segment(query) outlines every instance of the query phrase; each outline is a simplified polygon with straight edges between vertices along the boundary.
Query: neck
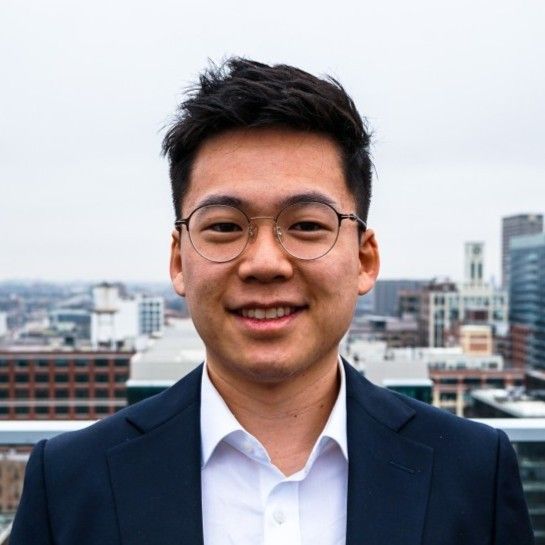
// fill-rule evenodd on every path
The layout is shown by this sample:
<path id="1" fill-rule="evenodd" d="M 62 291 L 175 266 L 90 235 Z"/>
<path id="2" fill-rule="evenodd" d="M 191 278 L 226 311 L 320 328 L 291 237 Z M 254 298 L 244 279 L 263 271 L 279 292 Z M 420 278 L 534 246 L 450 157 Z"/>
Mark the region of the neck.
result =
<path id="1" fill-rule="evenodd" d="M 338 395 L 340 380 L 338 369 L 338 362 L 336 358 L 321 368 L 308 371 L 304 376 L 291 378 L 278 384 L 247 382 L 241 384 L 240 379 L 234 380 L 211 363 L 207 364 L 210 379 L 240 424 L 263 444 L 275 466 L 286 475 L 292 474 L 303 468 L 317 439 L 325 426 Z"/>

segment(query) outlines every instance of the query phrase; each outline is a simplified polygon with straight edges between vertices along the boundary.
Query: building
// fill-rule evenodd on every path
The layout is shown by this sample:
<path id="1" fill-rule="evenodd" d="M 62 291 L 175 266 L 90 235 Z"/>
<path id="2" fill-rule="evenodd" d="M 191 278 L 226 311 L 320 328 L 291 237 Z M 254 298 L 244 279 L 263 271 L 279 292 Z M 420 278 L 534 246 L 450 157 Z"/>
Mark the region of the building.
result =
<path id="1" fill-rule="evenodd" d="M 474 401 L 472 409 L 472 417 L 479 418 L 545 418 L 545 401 L 536 398 L 529 394 L 522 388 L 511 388 L 509 389 L 496 389 L 474 390 L 471 394 Z"/>
<path id="2" fill-rule="evenodd" d="M 385 341 L 372 341 L 352 340 L 347 336 L 341 346 L 341 353 L 353 364 L 355 368 L 374 384 L 396 391 L 427 403 L 431 403 L 433 382 L 429 379 L 427 362 L 422 359 L 407 357 L 408 352 L 402 349 L 390 349 Z"/>
<path id="3" fill-rule="evenodd" d="M 513 237 L 525 235 L 537 234 L 543 232 L 543 216 L 540 214 L 520 214 L 502 218 L 502 285 L 504 289 L 509 289 L 510 267 L 510 242 Z"/>
<path id="4" fill-rule="evenodd" d="M 494 346 L 493 341 L 492 329 L 490 325 L 464 325 L 459 328 L 459 338 L 462 351 L 466 354 L 489 356 L 492 355 Z"/>
<path id="5" fill-rule="evenodd" d="M 385 341 L 389 348 L 399 348 L 408 346 L 413 347 L 418 346 L 418 323 L 414 317 L 408 315 L 401 318 L 389 316 L 364 315 L 357 317 L 352 321 L 348 335 L 353 340 L 378 341 Z"/>
<path id="6" fill-rule="evenodd" d="M 441 348 L 420 347 L 412 348 L 389 348 L 384 341 L 371 342 L 346 336 L 341 346 L 341 353 L 361 372 L 373 382 L 427 402 L 461 416 L 465 415 L 470 411 L 472 400 L 470 393 L 475 388 L 499 388 L 520 386 L 524 384 L 524 371 L 514 369 L 505 369 L 502 356 L 493 354 L 487 355 L 464 353 L 461 347 Z M 431 394 L 431 399 L 426 398 L 427 394 Z"/>
<path id="7" fill-rule="evenodd" d="M 514 331 L 513 336 L 513 357 L 523 361 L 525 366 L 545 368 L 545 273 L 545 233 L 529 235 L 512 238 L 510 244 L 510 298 L 511 302 L 509 320 Z"/>
<path id="8" fill-rule="evenodd" d="M 375 315 L 388 316 L 399 316 L 399 292 L 407 290 L 417 290 L 427 282 L 422 280 L 401 279 L 399 280 L 378 280 L 373 288 L 374 306 L 373 312 Z"/>
<path id="9" fill-rule="evenodd" d="M 205 358 L 205 347 L 190 318 L 171 320 L 160 336 L 153 338 L 147 347 L 132 356 L 130 363 L 130 378 L 127 383 L 127 397 L 130 404 L 134 403 L 159 392 L 169 387 L 200 364 Z"/>
<path id="10" fill-rule="evenodd" d="M 479 242 L 468 242 L 465 246 L 465 277 L 463 282 L 455 283 L 447 279 L 431 281 L 422 291 L 422 299 L 420 307 L 419 325 L 420 331 L 420 342 L 421 346 L 440 347 L 455 346 L 459 344 L 460 327 L 464 325 L 489 325 L 494 333 L 496 330 L 505 331 L 508 327 L 508 294 L 483 280 L 484 274 L 484 244 Z"/>
<path id="11" fill-rule="evenodd" d="M 134 352 L 104 351 L 54 350 L 46 347 L 41 350 L 27 350 L 18 348 L 14 350 L 0 350 L 0 420 L 13 419 L 62 419 L 96 419 L 112 414 L 127 404 L 126 383 L 129 373 L 129 361 Z"/>
<path id="12" fill-rule="evenodd" d="M 93 309 L 91 317 L 91 344 L 95 349 L 102 348 L 114 349 L 125 348 L 132 348 L 136 346 L 140 337 L 144 337 L 154 334 L 160 334 L 163 329 L 164 321 L 164 301 L 162 297 L 139 294 L 128 296 L 123 291 L 118 284 L 103 283 L 93 288 Z"/>

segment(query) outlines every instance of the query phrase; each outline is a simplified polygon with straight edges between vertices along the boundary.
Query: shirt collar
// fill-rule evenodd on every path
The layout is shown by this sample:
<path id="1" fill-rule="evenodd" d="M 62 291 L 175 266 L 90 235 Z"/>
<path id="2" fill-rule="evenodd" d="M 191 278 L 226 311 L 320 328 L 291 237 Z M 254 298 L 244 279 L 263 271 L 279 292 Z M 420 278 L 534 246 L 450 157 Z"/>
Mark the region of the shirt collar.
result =
<path id="1" fill-rule="evenodd" d="M 251 436 L 239 423 L 211 381 L 205 364 L 203 370 L 201 388 L 201 406 L 200 410 L 201 422 L 201 457 L 202 467 L 205 466 L 219 443 L 234 432 L 241 431 L 246 435 Z M 344 366 L 339 356 L 340 386 L 338 396 L 327 422 L 314 447 L 311 455 L 312 459 L 322 451 L 328 439 L 337 443 L 345 459 L 348 460 L 346 425 L 346 380 Z"/>

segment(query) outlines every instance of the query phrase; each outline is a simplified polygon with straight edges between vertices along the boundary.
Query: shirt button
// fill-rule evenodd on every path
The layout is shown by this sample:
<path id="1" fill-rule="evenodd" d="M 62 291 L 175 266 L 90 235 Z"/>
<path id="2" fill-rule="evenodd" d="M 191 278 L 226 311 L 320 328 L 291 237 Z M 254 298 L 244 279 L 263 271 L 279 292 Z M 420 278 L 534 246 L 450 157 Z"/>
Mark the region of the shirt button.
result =
<path id="1" fill-rule="evenodd" d="M 281 510 L 276 510 L 275 512 L 274 510 L 273 517 L 274 519 L 277 524 L 280 525 L 284 523 L 286 519 L 286 517 L 283 511 Z"/>

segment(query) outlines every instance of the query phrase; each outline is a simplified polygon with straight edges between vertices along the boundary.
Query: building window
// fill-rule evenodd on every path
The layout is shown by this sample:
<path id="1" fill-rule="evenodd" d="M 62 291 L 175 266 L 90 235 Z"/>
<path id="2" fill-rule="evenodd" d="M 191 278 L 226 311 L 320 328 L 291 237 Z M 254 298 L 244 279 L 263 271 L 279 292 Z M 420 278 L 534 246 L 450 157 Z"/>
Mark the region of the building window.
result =
<path id="1" fill-rule="evenodd" d="M 109 362 L 108 361 L 107 359 L 102 358 L 98 358 L 96 359 L 95 360 L 95 366 L 98 367 L 107 367 Z"/>
<path id="2" fill-rule="evenodd" d="M 60 383 L 64 383 L 68 382 L 68 375 L 64 373 L 60 373 L 62 374 L 56 374 L 54 378 L 55 382 Z"/>
<path id="3" fill-rule="evenodd" d="M 68 406 L 63 405 L 61 406 L 57 406 L 56 409 L 56 413 L 60 415 L 64 415 L 68 414 L 69 410 Z"/>
<path id="4" fill-rule="evenodd" d="M 63 389 L 58 388 L 56 389 L 55 390 L 55 398 L 60 399 L 64 399 L 68 398 L 68 389 L 62 388 Z"/>
<path id="5" fill-rule="evenodd" d="M 95 376 L 95 381 L 98 382 L 104 383 L 105 382 L 109 382 L 109 375 L 107 374 L 101 373 L 97 373 Z"/>
<path id="6" fill-rule="evenodd" d="M 26 374 L 16 374 L 15 378 L 15 382 L 20 383 L 25 383 L 29 381 L 29 379 L 28 374 L 24 373 Z"/>
<path id="7" fill-rule="evenodd" d="M 95 391 L 95 396 L 96 398 L 105 399 L 109 398 L 109 394 L 108 389 L 102 388 L 96 388 Z"/>
<path id="8" fill-rule="evenodd" d="M 28 414 L 29 412 L 29 407 L 27 406 L 17 406 L 15 409 L 15 413 L 18 414 Z"/>
<path id="9" fill-rule="evenodd" d="M 80 374 L 76 374 L 75 377 L 75 382 L 79 383 L 83 383 L 88 382 L 88 375 Z"/>
<path id="10" fill-rule="evenodd" d="M 47 374 L 43 374 L 39 373 L 35 375 L 35 378 L 36 382 L 49 382 L 49 375 Z"/>

